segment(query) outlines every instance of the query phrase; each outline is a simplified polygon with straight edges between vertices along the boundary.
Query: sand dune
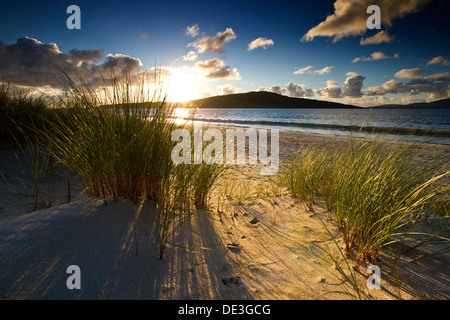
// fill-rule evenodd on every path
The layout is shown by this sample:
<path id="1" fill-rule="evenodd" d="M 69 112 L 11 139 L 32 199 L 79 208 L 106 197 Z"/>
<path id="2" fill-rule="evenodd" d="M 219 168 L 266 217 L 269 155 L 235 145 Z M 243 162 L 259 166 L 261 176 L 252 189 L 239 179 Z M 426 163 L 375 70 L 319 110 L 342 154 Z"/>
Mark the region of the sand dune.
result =
<path id="1" fill-rule="evenodd" d="M 315 213 L 307 212 L 301 204 L 297 204 L 287 195 L 253 197 L 247 201 L 230 203 L 201 212 L 179 230 L 169 243 L 164 260 L 158 260 L 153 237 L 149 234 L 154 210 L 150 202 L 141 207 L 125 199 L 105 205 L 101 199 L 88 199 L 82 196 L 65 205 L 62 190 L 55 206 L 30 213 L 3 190 L 1 195 L 0 226 L 0 299 L 348 299 L 345 295 L 330 292 L 343 290 L 349 287 L 323 249 L 329 248 L 344 268 L 345 264 L 330 235 L 322 225 L 321 220 L 333 230 L 332 224 L 319 204 L 315 207 Z M 398 265 L 401 297 L 405 299 L 446 299 L 450 298 L 448 255 L 434 256 L 411 263 L 414 258 L 427 253 L 428 247 L 422 247 L 402 257 Z M 303 144 L 347 143 L 345 139 L 284 133 L 280 145 L 282 161 Z M 395 278 L 389 268 L 389 257 L 384 254 L 381 258 L 382 278 L 382 290 L 365 290 L 372 299 L 396 299 L 398 295 Z M 255 186 L 266 182 L 253 166 L 231 167 L 236 179 L 252 181 Z M 78 265 L 81 271 L 81 289 L 68 290 L 66 283 L 70 275 L 66 273 L 69 265 Z M 2 161 L 2 171 L 17 169 L 7 158 L 8 151 L 2 150 Z M 429 146 L 436 152 L 447 152 L 450 148 Z M 362 268 L 359 272 L 359 281 L 365 286 Z M 339 239 L 337 231 L 331 232 Z"/>

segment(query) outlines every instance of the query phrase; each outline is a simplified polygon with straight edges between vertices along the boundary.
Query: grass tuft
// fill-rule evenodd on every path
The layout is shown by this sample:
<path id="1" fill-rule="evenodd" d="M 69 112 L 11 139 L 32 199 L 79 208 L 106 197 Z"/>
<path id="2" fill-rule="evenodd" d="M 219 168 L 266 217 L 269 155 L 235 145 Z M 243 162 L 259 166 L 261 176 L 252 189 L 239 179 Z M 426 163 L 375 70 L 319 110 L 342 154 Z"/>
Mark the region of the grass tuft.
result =
<path id="1" fill-rule="evenodd" d="M 355 268 L 367 261 L 376 265 L 381 249 L 390 244 L 407 231 L 410 226 L 424 215 L 426 207 L 448 207 L 448 186 L 438 184 L 449 172 L 438 173 L 428 177 L 437 167 L 422 167 L 414 171 L 413 161 L 418 153 L 419 144 L 384 144 L 378 139 L 363 141 L 353 141 L 346 151 L 332 151 L 325 149 L 305 149 L 299 154 L 298 158 L 292 161 L 282 173 L 281 179 L 293 197 L 305 202 L 309 210 L 313 209 L 314 200 L 319 196 L 323 196 L 326 200 L 329 213 L 334 218 L 345 243 L 344 251 L 348 257 L 352 252 L 357 254 Z M 438 194 L 440 203 L 436 204 L 433 201 Z M 447 200 L 446 206 L 440 202 Z"/>

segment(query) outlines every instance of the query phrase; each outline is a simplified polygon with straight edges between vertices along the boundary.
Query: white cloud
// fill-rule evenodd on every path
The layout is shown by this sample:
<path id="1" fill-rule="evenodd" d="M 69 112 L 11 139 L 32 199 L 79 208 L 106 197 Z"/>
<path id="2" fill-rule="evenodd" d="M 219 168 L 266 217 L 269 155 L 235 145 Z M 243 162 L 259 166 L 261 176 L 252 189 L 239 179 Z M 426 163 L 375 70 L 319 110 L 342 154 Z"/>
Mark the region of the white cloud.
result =
<path id="1" fill-rule="evenodd" d="M 332 66 L 328 66 L 326 67 L 325 67 L 322 69 L 314 71 L 315 74 L 321 75 L 325 74 L 330 73 L 332 68 L 334 67 Z"/>
<path id="2" fill-rule="evenodd" d="M 419 102 L 415 96 L 411 95 L 412 96 L 408 96 L 403 98 L 402 97 L 401 104 L 410 104 L 414 103 Z"/>
<path id="3" fill-rule="evenodd" d="M 296 84 L 292 82 L 288 82 L 290 83 L 286 84 L 286 88 L 283 88 L 278 85 L 273 85 L 270 87 L 258 87 L 258 91 L 263 91 L 275 93 L 283 95 L 287 95 L 287 94 L 292 97 L 300 98 L 305 97 L 310 97 L 314 96 L 314 90 L 312 89 L 305 89 L 303 84 Z"/>
<path id="4" fill-rule="evenodd" d="M 398 93 L 398 92 L 403 90 L 403 83 L 400 81 L 396 81 L 393 79 L 389 80 L 382 84 L 382 88 L 387 91 L 391 93 Z"/>
<path id="5" fill-rule="evenodd" d="M 427 65 L 440 64 L 446 66 L 450 65 L 450 61 L 446 59 L 442 56 L 439 56 L 435 57 L 428 62 Z"/>
<path id="6" fill-rule="evenodd" d="M 261 47 L 264 49 L 266 49 L 270 46 L 274 45 L 274 44 L 273 40 L 265 38 L 266 37 L 259 37 L 248 44 L 248 51 L 254 50 L 255 49 Z"/>
<path id="7" fill-rule="evenodd" d="M 190 37 L 196 37 L 199 33 L 199 26 L 198 24 L 194 24 L 194 25 L 186 27 L 185 34 Z"/>
<path id="8" fill-rule="evenodd" d="M 228 84 L 224 85 L 219 87 L 219 94 L 221 95 L 225 95 L 234 94 L 241 90 L 240 88 L 234 87 Z"/>
<path id="9" fill-rule="evenodd" d="M 218 32 L 216 36 L 214 37 L 205 36 L 190 44 L 188 46 L 196 48 L 198 53 L 202 53 L 206 52 L 213 53 L 223 53 L 225 43 L 226 43 L 236 38 L 236 34 L 234 32 L 231 28 L 227 28 L 224 32 Z"/>
<path id="10" fill-rule="evenodd" d="M 403 69 L 397 72 L 394 76 L 397 78 L 416 78 L 420 76 L 423 72 L 421 69 L 417 68 L 414 68 L 410 69 Z"/>
<path id="11" fill-rule="evenodd" d="M 359 105 L 363 107 L 371 107 L 379 105 L 382 105 L 394 102 L 396 101 L 392 101 L 388 100 L 385 96 L 364 96 L 359 99 L 358 104 Z"/>
<path id="12" fill-rule="evenodd" d="M 195 66 L 199 69 L 212 69 L 222 67 L 224 64 L 223 60 L 217 59 L 219 58 L 216 58 L 212 59 L 204 61 L 198 61 Z"/>
<path id="13" fill-rule="evenodd" d="M 286 86 L 287 91 L 289 92 L 289 96 L 294 97 L 300 98 L 305 97 L 310 97 L 314 96 L 314 91 L 311 89 L 304 89 L 304 85 L 300 84 L 296 84 L 292 82 L 289 82 Z"/>
<path id="14" fill-rule="evenodd" d="M 199 71 L 203 78 L 211 80 L 226 79 L 236 80 L 241 79 L 241 76 L 236 68 L 231 69 L 230 67 L 225 65 L 223 60 L 216 58 L 204 61 L 197 61 L 195 65 L 195 69 Z"/>
<path id="15" fill-rule="evenodd" d="M 369 96 L 378 96 L 387 94 L 391 94 L 406 93 L 410 92 L 411 88 L 407 88 L 403 83 L 402 81 L 397 81 L 393 79 L 391 79 L 382 84 L 381 86 L 371 87 L 368 88 L 366 94 Z"/>
<path id="16" fill-rule="evenodd" d="M 394 39 L 394 37 L 388 34 L 386 31 L 383 30 L 377 33 L 373 36 L 366 38 L 362 38 L 360 42 L 360 46 L 361 45 L 377 44 L 384 43 L 388 43 L 393 41 Z"/>
<path id="17" fill-rule="evenodd" d="M 279 87 L 281 86 L 275 85 L 270 86 L 272 87 L 258 87 L 258 91 L 263 91 L 275 93 L 283 95 L 287 94 L 286 93 L 286 89 Z"/>
<path id="18" fill-rule="evenodd" d="M 322 69 L 313 71 L 313 66 L 307 66 L 294 71 L 294 74 L 296 74 L 300 75 L 308 73 L 309 74 L 314 74 L 321 75 L 325 74 L 330 73 L 333 67 L 334 66 L 329 66 L 325 67 Z"/>
<path id="19" fill-rule="evenodd" d="M 361 97 L 362 95 L 361 90 L 363 86 L 364 77 L 358 74 L 352 73 L 347 73 L 348 77 L 344 83 L 344 87 L 343 96 L 354 97 Z"/>
<path id="20" fill-rule="evenodd" d="M 375 60 L 373 61 L 377 60 L 386 59 L 388 58 L 383 52 L 379 51 L 377 52 L 373 52 L 371 55 L 370 60 Z"/>
<path id="21" fill-rule="evenodd" d="M 397 78 L 419 79 L 425 79 L 444 80 L 449 78 L 450 76 L 450 72 L 439 73 L 435 73 L 419 69 L 420 68 L 413 68 L 411 69 L 403 69 L 397 72 L 394 76 Z M 424 75 L 426 76 L 421 76 Z"/>
<path id="22" fill-rule="evenodd" d="M 369 16 L 366 12 L 367 7 L 373 4 L 373 0 L 336 0 L 334 4 L 334 13 L 326 17 L 326 19 L 311 29 L 302 37 L 302 41 L 311 41 L 316 37 L 332 37 L 337 41 L 348 36 L 354 36 L 363 34 L 367 29 L 366 22 Z M 404 0 L 400 1 L 384 0 L 380 0 L 375 3 L 382 9 L 381 20 L 382 24 L 390 26 L 395 19 L 415 11 L 431 0 Z"/>
<path id="23" fill-rule="evenodd" d="M 327 87 L 316 90 L 317 95 L 329 98 L 342 98 L 342 91 L 338 84 L 333 80 L 329 80 L 325 83 L 327 83 Z"/>
<path id="24" fill-rule="evenodd" d="M 363 82 L 366 78 L 354 72 L 347 72 L 347 78 L 342 88 L 333 80 L 329 80 L 325 83 L 327 83 L 327 87 L 315 91 L 319 96 L 323 96 L 329 98 L 342 98 L 346 97 L 355 98 L 359 98 L 363 96 L 363 94 L 361 90 L 363 86 Z"/>
<path id="25" fill-rule="evenodd" d="M 443 79 L 450 78 L 450 72 L 447 72 L 443 73 L 433 73 L 429 75 L 424 77 L 426 79 L 433 79 L 438 80 Z"/>
<path id="26" fill-rule="evenodd" d="M 294 74 L 301 74 L 299 75 L 304 74 L 308 72 L 309 74 L 311 70 L 312 70 L 313 66 L 307 66 L 302 68 L 301 68 L 295 71 Z"/>
<path id="27" fill-rule="evenodd" d="M 382 52 L 380 51 L 377 52 L 373 52 L 370 56 L 371 57 L 358 57 L 352 60 L 352 63 L 356 63 L 362 61 L 373 61 L 386 59 L 390 58 Z M 395 58 L 399 58 L 400 56 L 398 53 L 393 56 Z"/>
<path id="28" fill-rule="evenodd" d="M 182 57 L 184 58 L 181 58 L 185 61 L 194 61 L 198 59 L 198 56 L 196 52 L 194 51 L 190 51 L 189 53 Z"/>

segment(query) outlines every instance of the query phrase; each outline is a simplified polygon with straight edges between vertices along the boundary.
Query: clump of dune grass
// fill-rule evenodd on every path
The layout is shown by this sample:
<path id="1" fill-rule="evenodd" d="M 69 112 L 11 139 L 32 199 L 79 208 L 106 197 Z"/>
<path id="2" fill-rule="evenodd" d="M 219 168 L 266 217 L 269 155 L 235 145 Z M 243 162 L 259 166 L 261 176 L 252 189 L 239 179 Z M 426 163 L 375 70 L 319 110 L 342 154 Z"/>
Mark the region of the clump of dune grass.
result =
<path id="1" fill-rule="evenodd" d="M 87 83 L 83 77 L 72 70 L 65 70 L 62 65 L 59 70 L 61 74 L 61 83 L 65 91 L 65 97 L 60 101 L 63 106 L 53 122 L 49 124 L 50 129 L 46 133 L 53 155 L 83 182 L 89 195 L 96 197 L 128 198 L 135 201 L 144 196 L 157 202 L 161 196 L 163 174 L 170 171 L 170 151 L 171 147 L 170 136 L 176 125 L 168 119 L 174 112 L 173 108 L 167 107 L 165 97 L 157 101 L 159 97 L 146 91 L 140 83 L 133 86 L 135 80 L 129 75 L 121 79 L 115 78 L 113 71 L 106 76 L 111 81 L 107 84 L 102 83 L 94 85 Z"/>
<path id="2" fill-rule="evenodd" d="M 48 145 L 48 149 L 53 157 L 62 164 L 83 183 L 89 196 L 103 198 L 106 205 L 109 199 L 127 198 L 135 202 L 154 201 L 156 209 L 153 226 L 156 242 L 159 247 L 159 259 L 163 258 L 167 241 L 198 210 L 206 207 L 208 196 L 221 171 L 220 166 L 202 164 L 198 165 L 175 164 L 172 160 L 171 153 L 177 142 L 171 139 L 173 131 L 182 128 L 191 130 L 189 123 L 178 124 L 174 121 L 176 106 L 167 102 L 167 96 L 162 90 L 162 78 L 151 82 L 157 89 L 151 88 L 144 77 L 127 74 L 115 75 L 113 69 L 96 83 L 89 82 L 66 62 L 55 66 L 60 74 L 60 83 L 64 93 L 58 102 L 59 110 L 45 128 L 38 132 Z"/>
<path id="3" fill-rule="evenodd" d="M 51 172 L 55 169 L 53 160 L 47 150 L 45 145 L 34 135 L 26 134 L 24 129 L 18 126 L 16 129 L 21 134 L 11 136 L 16 148 L 21 152 L 18 154 L 14 153 L 17 163 L 21 167 L 22 177 L 12 177 L 8 175 L 9 177 L 19 181 L 23 187 L 23 192 L 16 189 L 4 174 L 0 172 L 0 176 L 7 186 L 10 191 L 17 196 L 29 211 L 35 211 L 42 208 L 51 207 L 53 203 L 52 176 Z"/>
<path id="4" fill-rule="evenodd" d="M 332 154 L 325 148 L 320 149 L 316 148 L 306 148 L 299 152 L 298 156 L 291 161 L 283 171 L 280 180 L 288 189 L 293 198 L 304 202 L 308 211 L 312 212 L 316 197 L 320 194 L 324 194 L 325 190 L 328 185 L 324 183 L 329 175 Z"/>
<path id="5" fill-rule="evenodd" d="M 344 252 L 348 255 L 356 253 L 355 267 L 368 261 L 376 265 L 381 249 L 393 242 L 422 215 L 426 206 L 430 206 L 434 197 L 438 194 L 448 191 L 448 187 L 439 186 L 436 182 L 450 172 L 436 173 L 432 177 L 424 178 L 437 168 L 423 166 L 419 169 L 415 169 L 412 163 L 418 152 L 418 145 L 409 143 L 385 145 L 378 139 L 359 141 L 354 140 L 346 150 L 329 152 L 325 150 L 307 149 L 302 152 L 299 158 L 291 163 L 284 172 L 284 182 L 291 194 L 307 202 L 309 207 L 319 194 L 325 197 L 330 214 L 335 220 L 345 244 Z"/>
<path id="6" fill-rule="evenodd" d="M 52 203 L 52 193 L 48 184 L 46 192 L 43 189 L 43 179 L 50 171 L 52 159 L 46 150 L 45 146 L 40 143 L 38 139 L 33 139 L 22 132 L 24 138 L 25 144 L 23 145 L 19 142 L 18 138 L 14 137 L 15 141 L 21 152 L 31 173 L 31 186 L 30 184 L 32 203 L 32 211 L 38 210 L 40 203 L 42 207 L 50 207 Z"/>
<path id="7" fill-rule="evenodd" d="M 247 201 L 252 198 L 252 193 L 256 187 L 254 182 L 250 179 L 240 178 L 236 178 L 232 173 L 223 176 L 221 182 L 219 193 L 219 195 L 222 199 L 227 200 L 228 203 L 234 203 L 241 204 Z"/>
<path id="8" fill-rule="evenodd" d="M 356 266 L 367 260 L 377 263 L 380 250 L 385 246 L 394 241 L 404 227 L 408 226 L 422 214 L 424 206 L 431 202 L 433 197 L 440 191 L 435 183 L 449 172 L 438 174 L 428 179 L 424 179 L 426 168 L 414 172 L 412 162 L 417 154 L 417 145 L 411 144 L 398 144 L 387 149 L 383 148 L 379 141 L 370 141 L 357 146 L 338 158 L 333 168 L 333 172 L 330 180 L 331 186 L 327 195 L 330 202 L 332 211 L 345 242 L 345 250 L 348 255 L 353 249 L 358 248 L 359 255 Z"/>
<path id="9" fill-rule="evenodd" d="M 203 163 L 201 164 L 196 164 L 197 168 L 193 177 L 192 185 L 194 197 L 194 206 L 198 209 L 204 209 L 208 207 L 208 196 L 211 192 L 215 186 L 217 179 L 221 176 L 223 172 L 225 167 L 220 164 L 209 164 Z"/>
<path id="10" fill-rule="evenodd" d="M 15 142 L 15 140 L 20 139 L 20 142 L 26 142 L 21 138 L 24 138 L 23 131 L 26 131 L 27 136 L 31 135 L 34 131 L 28 128 L 37 127 L 42 128 L 45 122 L 44 119 L 50 115 L 51 111 L 48 107 L 48 101 L 41 95 L 34 94 L 23 89 L 13 89 L 8 85 L 0 85 L 0 142 Z"/>

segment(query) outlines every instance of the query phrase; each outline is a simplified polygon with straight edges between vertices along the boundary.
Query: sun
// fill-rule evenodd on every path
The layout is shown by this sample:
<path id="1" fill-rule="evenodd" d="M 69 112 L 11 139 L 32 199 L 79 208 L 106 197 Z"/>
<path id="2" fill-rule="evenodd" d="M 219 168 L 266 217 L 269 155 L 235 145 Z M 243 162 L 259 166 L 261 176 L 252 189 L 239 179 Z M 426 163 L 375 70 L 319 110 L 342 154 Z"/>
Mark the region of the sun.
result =
<path id="1" fill-rule="evenodd" d="M 186 102 L 192 100 L 198 99 L 198 87 L 197 80 L 192 76 L 180 70 L 172 69 L 170 76 L 167 77 L 164 82 L 167 89 L 168 99 L 173 102 Z"/>

